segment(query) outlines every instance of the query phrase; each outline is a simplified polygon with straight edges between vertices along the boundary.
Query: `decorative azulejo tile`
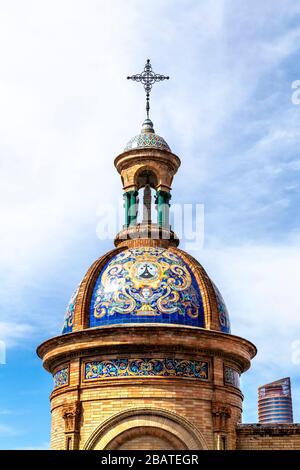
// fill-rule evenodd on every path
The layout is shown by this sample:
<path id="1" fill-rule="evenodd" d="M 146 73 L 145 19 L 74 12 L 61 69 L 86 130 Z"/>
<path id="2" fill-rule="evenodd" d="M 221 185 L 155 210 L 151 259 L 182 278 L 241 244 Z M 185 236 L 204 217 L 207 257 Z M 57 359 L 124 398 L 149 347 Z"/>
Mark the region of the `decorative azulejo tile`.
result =
<path id="1" fill-rule="evenodd" d="M 64 322 L 62 334 L 68 333 L 72 332 L 73 328 L 74 318 L 74 314 L 77 297 L 79 288 L 77 288 L 73 293 L 67 306 L 64 319 Z"/>
<path id="2" fill-rule="evenodd" d="M 229 316 L 227 308 L 223 298 L 219 290 L 216 285 L 212 282 L 215 293 L 217 302 L 217 306 L 219 315 L 220 328 L 222 332 L 229 333 L 231 333 Z"/>
<path id="3" fill-rule="evenodd" d="M 237 388 L 240 388 L 240 377 L 238 372 L 234 369 L 228 366 L 224 366 L 224 384 L 233 386 Z"/>
<path id="4" fill-rule="evenodd" d="M 171 151 L 169 146 L 164 139 L 160 136 L 156 134 L 152 133 L 141 133 L 132 138 L 127 144 L 124 150 L 125 151 L 131 150 L 137 148 L 156 148 L 164 150 Z"/>
<path id="5" fill-rule="evenodd" d="M 87 362 L 84 365 L 84 376 L 86 380 L 91 380 L 102 379 L 112 377 L 138 377 L 146 376 L 169 377 L 180 377 L 193 378 L 203 380 L 208 380 L 208 371 L 209 367 L 208 362 L 203 361 L 168 358 L 118 358 L 116 359 L 110 359 Z"/>
<path id="6" fill-rule="evenodd" d="M 203 302 L 199 287 L 193 274 L 188 265 L 178 254 L 164 248 L 143 247 L 125 250 L 112 257 L 104 267 L 96 282 L 92 296 L 90 307 L 90 328 L 110 324 L 139 323 L 154 323 L 177 324 L 200 327 L 205 327 Z"/>
<path id="7" fill-rule="evenodd" d="M 53 377 L 54 379 L 54 388 L 57 388 L 66 385 L 68 385 L 69 381 L 69 367 L 64 367 L 56 372 Z"/>

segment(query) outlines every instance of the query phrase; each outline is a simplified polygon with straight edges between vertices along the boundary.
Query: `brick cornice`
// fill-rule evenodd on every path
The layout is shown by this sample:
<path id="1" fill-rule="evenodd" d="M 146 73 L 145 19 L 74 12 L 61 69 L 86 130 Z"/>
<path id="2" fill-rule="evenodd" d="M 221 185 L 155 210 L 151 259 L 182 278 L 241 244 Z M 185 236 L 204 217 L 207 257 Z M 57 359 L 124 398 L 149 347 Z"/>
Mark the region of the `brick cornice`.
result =
<path id="1" fill-rule="evenodd" d="M 194 356 L 195 354 L 220 355 L 237 364 L 242 373 L 250 367 L 250 360 L 256 355 L 256 347 L 251 343 L 243 338 L 215 331 L 183 326 L 171 325 L 145 325 L 129 325 L 123 326 L 117 325 L 79 331 L 62 336 L 52 338 L 40 345 L 37 351 L 39 356 L 44 360 L 44 367 L 48 370 L 52 370 L 56 366 L 58 361 L 66 360 L 71 357 L 77 357 L 97 352 L 102 353 L 128 351 L 139 351 L 155 347 L 155 352 L 162 351 L 179 351 Z"/>
<path id="2" fill-rule="evenodd" d="M 264 425 L 257 423 L 254 424 L 239 424 L 236 429 L 237 434 L 240 436 L 247 436 L 251 435 L 256 436 L 254 435 L 261 436 L 278 436 L 293 435 L 300 434 L 300 423 L 294 424 L 284 424 Z"/>
<path id="3" fill-rule="evenodd" d="M 141 148 L 137 148 L 123 152 L 116 157 L 114 161 L 114 164 L 118 172 L 120 173 L 124 170 L 132 166 L 135 161 L 139 163 L 146 161 L 153 160 L 155 163 L 155 160 L 162 162 L 174 173 L 177 171 L 181 163 L 180 158 L 175 154 L 166 150 L 158 149 Z"/>

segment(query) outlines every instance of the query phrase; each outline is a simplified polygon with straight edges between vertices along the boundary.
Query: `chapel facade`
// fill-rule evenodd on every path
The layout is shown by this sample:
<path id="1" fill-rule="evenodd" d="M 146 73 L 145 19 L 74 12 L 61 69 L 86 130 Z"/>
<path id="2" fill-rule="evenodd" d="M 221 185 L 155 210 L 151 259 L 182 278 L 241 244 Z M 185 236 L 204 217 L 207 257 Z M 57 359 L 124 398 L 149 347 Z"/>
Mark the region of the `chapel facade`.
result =
<path id="1" fill-rule="evenodd" d="M 271 440 L 276 448 L 284 448 L 283 442 L 294 442 L 294 448 L 300 448 L 299 425 L 291 425 L 287 434 L 284 426 L 262 431 L 261 425 L 241 425 L 243 396 L 240 386 L 240 376 L 248 369 L 257 349 L 249 340 L 231 334 L 229 315 L 220 291 L 198 261 L 178 247 L 179 241 L 170 226 L 169 213 L 172 181 L 180 165 L 180 158 L 173 153 L 164 139 L 155 133 L 152 122 L 148 117 L 144 122 L 140 133 L 129 141 L 123 152 L 116 157 L 114 162 L 123 185 L 125 218 L 123 228 L 116 236 L 113 249 L 96 260 L 89 269 L 68 303 L 62 334 L 50 339 L 39 346 L 38 353 L 45 368 L 54 376 L 54 388 L 50 396 L 52 418 L 51 437 L 51 449 L 72 450 L 82 449 L 130 450 L 180 450 L 269 448 Z M 137 220 L 138 197 L 143 197 L 143 219 Z M 153 195 L 157 206 L 153 210 Z"/>

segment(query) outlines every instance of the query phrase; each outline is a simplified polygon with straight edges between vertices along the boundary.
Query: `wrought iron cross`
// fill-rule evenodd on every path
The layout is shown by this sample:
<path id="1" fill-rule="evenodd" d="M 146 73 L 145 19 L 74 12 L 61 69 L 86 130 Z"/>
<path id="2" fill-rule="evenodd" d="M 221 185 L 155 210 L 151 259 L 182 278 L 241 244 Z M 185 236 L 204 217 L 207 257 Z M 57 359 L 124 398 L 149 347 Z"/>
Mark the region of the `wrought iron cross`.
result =
<path id="1" fill-rule="evenodd" d="M 149 118 L 150 102 L 150 94 L 153 84 L 156 82 L 162 81 L 166 79 L 167 81 L 169 78 L 169 76 L 165 76 L 160 74 L 157 74 L 153 72 L 152 67 L 150 63 L 150 59 L 147 59 L 147 61 L 143 71 L 141 74 L 137 74 L 130 76 L 126 78 L 137 82 L 141 82 L 143 84 L 145 92 L 146 92 L 146 108 L 147 118 Z"/>

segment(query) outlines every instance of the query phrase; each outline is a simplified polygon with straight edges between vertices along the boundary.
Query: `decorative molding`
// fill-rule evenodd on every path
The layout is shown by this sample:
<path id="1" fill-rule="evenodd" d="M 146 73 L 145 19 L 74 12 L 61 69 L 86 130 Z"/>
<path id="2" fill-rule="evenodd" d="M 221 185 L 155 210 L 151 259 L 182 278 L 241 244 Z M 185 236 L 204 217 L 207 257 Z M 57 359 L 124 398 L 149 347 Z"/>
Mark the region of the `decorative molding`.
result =
<path id="1" fill-rule="evenodd" d="M 151 376 L 160 377 L 183 377 L 204 380 L 208 380 L 209 375 L 209 366 L 208 362 L 203 361 L 167 358 L 114 358 L 103 360 L 84 362 L 84 379 L 88 381 L 116 377 L 147 377 Z"/>
<path id="2" fill-rule="evenodd" d="M 222 357 L 227 362 L 235 364 L 237 370 L 243 372 L 249 368 L 251 359 L 255 356 L 257 351 L 255 346 L 245 339 L 232 335 L 225 334 L 218 331 L 202 329 L 195 327 L 181 325 L 151 324 L 128 324 L 124 325 L 110 325 L 99 328 L 91 328 L 50 339 L 41 344 L 38 349 L 38 356 L 44 360 L 44 367 L 51 372 L 54 373 L 59 363 L 67 362 L 70 357 L 74 358 L 97 354 L 124 355 L 129 352 L 134 353 L 139 347 L 145 355 L 144 349 L 154 350 L 165 356 L 166 351 L 181 351 L 190 357 L 205 355 Z M 122 336 L 122 341 L 118 342 L 118 336 Z"/>
<path id="3" fill-rule="evenodd" d="M 214 429 L 215 432 L 226 432 L 228 419 L 231 417 L 231 409 L 228 405 L 221 402 L 213 402 L 212 405 L 212 410 Z"/>
<path id="4" fill-rule="evenodd" d="M 250 435 L 262 437 L 267 436 L 279 436 L 300 435 L 300 424 L 280 424 L 278 423 L 270 425 L 271 424 L 265 425 L 257 423 L 252 424 L 238 424 L 236 429 L 238 436 L 246 436 Z"/>
<path id="5" fill-rule="evenodd" d="M 79 401 L 75 401 L 77 402 L 74 402 L 63 405 L 62 410 L 62 416 L 64 420 L 65 426 L 65 433 L 70 433 L 79 432 L 80 419 L 81 411 L 81 402 Z"/>

